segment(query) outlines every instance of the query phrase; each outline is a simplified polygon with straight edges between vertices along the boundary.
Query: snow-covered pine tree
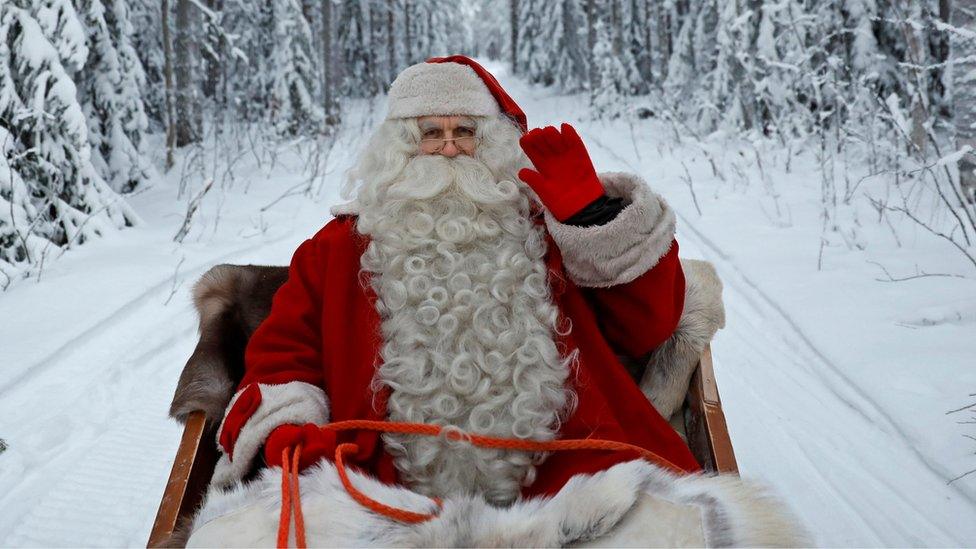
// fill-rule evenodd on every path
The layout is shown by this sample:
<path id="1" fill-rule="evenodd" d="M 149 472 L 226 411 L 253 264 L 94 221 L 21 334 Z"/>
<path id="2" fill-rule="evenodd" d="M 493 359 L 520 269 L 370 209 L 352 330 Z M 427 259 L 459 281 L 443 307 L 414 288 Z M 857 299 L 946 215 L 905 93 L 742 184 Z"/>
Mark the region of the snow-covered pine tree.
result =
<path id="1" fill-rule="evenodd" d="M 585 16 L 578 0 L 549 0 L 545 11 L 549 16 L 544 38 L 545 43 L 550 45 L 549 62 L 552 68 L 550 73 L 554 83 L 562 92 L 575 92 L 586 88 L 587 62 L 589 56 L 585 48 L 585 37 L 580 32 L 584 27 Z"/>
<path id="2" fill-rule="evenodd" d="M 594 116 L 598 118 L 615 118 L 621 115 L 625 109 L 625 97 L 630 91 L 627 87 L 630 82 L 625 68 L 620 59 L 614 52 L 612 30 L 605 18 L 601 17 L 595 23 L 596 41 L 592 54 L 593 61 L 597 79 L 596 86 L 590 89 L 589 100 Z"/>
<path id="3" fill-rule="evenodd" d="M 700 3 L 696 3 L 691 6 L 691 11 L 682 14 L 676 9 L 671 20 L 671 25 L 675 35 L 671 49 L 672 53 L 667 66 L 667 75 L 664 85 L 667 100 L 681 103 L 680 99 L 689 97 L 696 87 L 697 77 L 700 73 L 697 71 L 694 39 L 697 20 L 697 14 L 700 7 Z"/>
<path id="4" fill-rule="evenodd" d="M 545 67 L 548 61 L 545 48 L 540 43 L 544 28 L 542 21 L 542 0 L 519 0 L 518 7 L 519 35 L 516 55 L 517 61 L 516 73 L 524 76 L 531 82 L 541 82 L 540 72 L 545 72 Z"/>
<path id="5" fill-rule="evenodd" d="M 146 168 L 140 147 L 142 136 L 148 125 L 141 95 L 145 80 L 141 65 L 130 43 L 131 28 L 125 3 L 120 0 L 84 0 L 81 4 L 87 36 L 89 54 L 84 70 L 79 76 L 79 91 L 88 126 L 92 152 L 92 161 L 102 176 L 117 192 L 130 192 L 146 178 Z"/>
<path id="6" fill-rule="evenodd" d="M 114 228 L 132 224 L 137 217 L 100 177 L 92 163 L 86 120 L 77 98 L 77 90 L 66 64 L 73 70 L 81 69 L 88 55 L 84 33 L 76 14 L 69 4 L 50 2 L 30 4 L 25 0 L 19 5 L 7 2 L 0 6 L 0 122 L 5 175 L 0 180 L 0 246 L 0 269 L 11 279 L 16 272 L 42 265 L 46 249 L 72 247 Z M 48 34 L 55 33 L 57 46 L 47 39 Z"/>
<path id="7" fill-rule="evenodd" d="M 623 30 L 623 41 L 629 55 L 633 60 L 636 71 L 633 78 L 636 94 L 648 94 L 653 77 L 652 45 L 650 41 L 653 20 L 647 17 L 650 10 L 646 7 L 650 0 L 630 0 L 623 5 L 625 13 L 625 26 Z"/>
<path id="8" fill-rule="evenodd" d="M 469 46 L 471 55 L 477 57 L 484 57 L 492 59 L 508 59 L 511 54 L 508 43 L 511 39 L 511 0 L 501 3 L 496 0 L 477 0 L 477 1 L 460 5 L 465 28 L 465 34 L 470 37 Z"/>
<path id="9" fill-rule="evenodd" d="M 128 0 L 126 4 L 132 29 L 129 36 L 132 49 L 136 54 L 143 71 L 145 84 L 141 87 L 141 95 L 150 131 L 160 131 L 164 130 L 165 114 L 164 52 L 163 52 L 160 4 L 157 0 Z"/>
<path id="10" fill-rule="evenodd" d="M 340 60 L 339 64 L 343 71 L 342 95 L 354 97 L 370 97 L 379 92 L 376 85 L 376 79 L 373 75 L 374 66 L 370 49 L 369 8 L 370 0 L 350 0 L 340 4 L 337 20 L 337 54 Z"/>
<path id="11" fill-rule="evenodd" d="M 718 18 L 716 26 L 713 67 L 705 72 L 706 76 L 702 83 L 703 91 L 707 93 L 699 103 L 703 107 L 699 114 L 699 122 L 704 128 L 714 129 L 721 124 L 733 129 L 751 129 L 753 125 L 754 94 L 752 90 L 753 75 L 751 69 L 755 52 L 754 12 L 745 6 L 745 0 L 729 0 L 717 6 Z"/>
<path id="12" fill-rule="evenodd" d="M 634 4 L 633 0 L 611 0 L 610 5 L 610 18 L 608 22 L 608 28 L 611 34 L 613 53 L 622 68 L 622 73 L 617 86 L 624 95 L 632 95 L 646 93 L 648 81 L 644 79 L 638 65 L 638 56 L 642 55 L 642 32 L 638 23 L 641 15 L 632 11 Z"/>
<path id="13" fill-rule="evenodd" d="M 279 133 L 296 134 L 322 130 L 323 111 L 316 98 L 319 79 L 316 68 L 312 31 L 303 13 L 299 0 L 274 0 L 273 8 L 274 26 L 273 48 L 269 65 L 271 94 L 270 121 Z"/>

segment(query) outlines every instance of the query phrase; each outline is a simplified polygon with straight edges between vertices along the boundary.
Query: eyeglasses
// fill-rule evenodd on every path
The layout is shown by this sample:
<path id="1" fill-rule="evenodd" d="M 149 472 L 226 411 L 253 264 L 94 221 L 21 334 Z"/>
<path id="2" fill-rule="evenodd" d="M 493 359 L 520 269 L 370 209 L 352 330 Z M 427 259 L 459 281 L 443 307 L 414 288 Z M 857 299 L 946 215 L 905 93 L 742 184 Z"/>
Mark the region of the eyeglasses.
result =
<path id="1" fill-rule="evenodd" d="M 479 145 L 479 139 L 474 136 L 461 136 L 463 137 L 445 138 L 441 138 L 421 139 L 420 144 L 421 150 L 427 154 L 438 153 L 446 146 L 447 142 L 453 142 L 458 149 L 464 152 L 469 153 L 473 151 Z"/>

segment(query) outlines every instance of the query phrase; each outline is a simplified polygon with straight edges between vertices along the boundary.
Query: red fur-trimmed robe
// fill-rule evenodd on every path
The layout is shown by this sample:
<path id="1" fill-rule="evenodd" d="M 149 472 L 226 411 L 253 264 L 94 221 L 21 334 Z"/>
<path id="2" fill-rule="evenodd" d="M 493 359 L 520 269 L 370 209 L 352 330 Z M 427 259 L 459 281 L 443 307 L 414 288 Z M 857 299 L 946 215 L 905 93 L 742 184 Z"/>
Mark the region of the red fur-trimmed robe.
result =
<path id="1" fill-rule="evenodd" d="M 213 482 L 226 485 L 244 476 L 269 432 L 280 424 L 386 418 L 384 395 L 373 395 L 369 387 L 378 364 L 381 345 L 380 318 L 374 305 L 375 293 L 360 277 L 360 258 L 370 240 L 356 231 L 354 216 L 338 216 L 298 248 L 290 266 L 288 280 L 275 295 L 270 315 L 251 336 L 245 355 L 246 372 L 218 435 L 223 452 Z M 685 285 L 673 232 L 673 215 L 659 196 L 637 188 L 644 198 L 631 196 L 636 211 L 619 217 L 621 226 L 631 216 L 671 215 L 670 228 L 656 229 L 646 246 L 657 248 L 651 265 L 621 284 L 580 286 L 567 275 L 564 254 L 581 251 L 561 249 L 548 229 L 546 259 L 552 296 L 562 316 L 570 319 L 572 328 L 567 336 L 555 336 L 561 353 L 578 347 L 580 364 L 569 380 L 578 397 L 577 409 L 560 427 L 559 438 L 594 438 L 621 441 L 641 446 L 692 472 L 700 469 L 684 442 L 642 393 L 614 353 L 640 358 L 666 340 L 673 333 L 682 311 Z M 573 475 L 603 470 L 616 463 L 637 458 L 632 452 L 574 451 L 553 453 L 538 467 L 535 482 L 522 491 L 525 496 L 554 493 Z M 340 433 L 340 441 L 355 441 L 362 449 L 354 464 L 384 482 L 395 483 L 398 475 L 376 432 Z M 620 174 L 601 174 L 609 194 L 634 195 L 633 179 Z M 588 238 L 603 238 L 598 231 L 627 229 L 573 229 Z M 534 217 L 536 222 L 552 228 L 558 223 L 547 214 Z M 646 262 L 646 258 L 630 263 L 630 271 Z M 615 177 L 626 183 L 614 186 Z"/>

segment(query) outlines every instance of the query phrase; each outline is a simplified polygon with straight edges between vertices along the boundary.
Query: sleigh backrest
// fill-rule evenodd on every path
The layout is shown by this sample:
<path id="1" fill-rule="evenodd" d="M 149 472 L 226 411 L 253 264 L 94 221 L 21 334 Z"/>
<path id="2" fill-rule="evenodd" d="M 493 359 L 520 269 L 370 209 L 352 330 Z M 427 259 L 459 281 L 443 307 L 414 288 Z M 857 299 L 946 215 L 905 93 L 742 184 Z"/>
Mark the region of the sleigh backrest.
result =
<path id="1" fill-rule="evenodd" d="M 212 268 L 199 279 L 193 290 L 193 299 L 199 315 L 199 341 L 181 374 L 170 409 L 170 415 L 184 424 L 193 411 L 203 411 L 208 424 L 218 423 L 244 372 L 244 351 L 251 334 L 269 314 L 274 294 L 287 278 L 288 268 L 275 266 L 239 265 L 222 264 Z"/>

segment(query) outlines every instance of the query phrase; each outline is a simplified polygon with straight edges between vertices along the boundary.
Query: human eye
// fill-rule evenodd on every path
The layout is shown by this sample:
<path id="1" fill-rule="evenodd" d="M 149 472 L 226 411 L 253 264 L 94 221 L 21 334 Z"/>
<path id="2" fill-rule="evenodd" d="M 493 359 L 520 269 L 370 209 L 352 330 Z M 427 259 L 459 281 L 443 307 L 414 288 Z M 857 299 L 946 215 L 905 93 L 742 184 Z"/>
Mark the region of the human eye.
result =
<path id="1" fill-rule="evenodd" d="M 474 128 L 466 127 L 462 126 L 457 128 L 456 134 L 461 137 L 467 137 L 474 136 L 475 132 Z"/>
<path id="2" fill-rule="evenodd" d="M 443 133 L 441 129 L 437 128 L 429 128 L 422 131 L 422 138 L 427 139 L 431 139 L 443 137 L 442 136 Z"/>

